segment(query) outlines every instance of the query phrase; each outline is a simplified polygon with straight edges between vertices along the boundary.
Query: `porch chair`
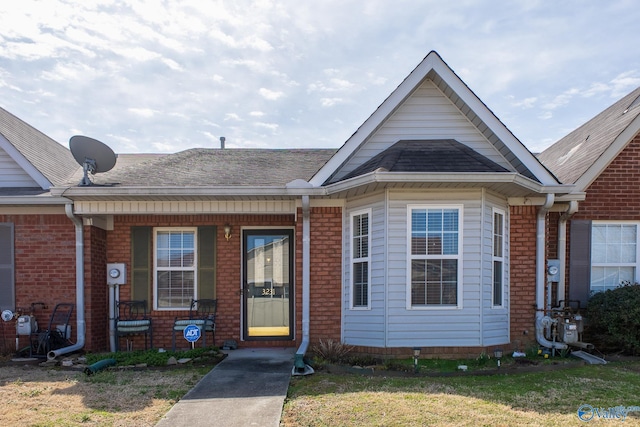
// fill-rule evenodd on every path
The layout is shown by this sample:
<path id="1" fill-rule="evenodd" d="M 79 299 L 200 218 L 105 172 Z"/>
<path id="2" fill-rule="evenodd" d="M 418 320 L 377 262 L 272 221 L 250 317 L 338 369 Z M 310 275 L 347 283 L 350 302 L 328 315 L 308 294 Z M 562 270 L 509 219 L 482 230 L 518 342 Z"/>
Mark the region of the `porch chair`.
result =
<path id="1" fill-rule="evenodd" d="M 124 300 L 116 302 L 116 310 L 117 316 L 115 320 L 115 350 L 119 352 L 119 345 L 120 337 L 128 337 L 136 335 L 144 335 L 144 349 L 147 350 L 147 337 L 149 337 L 150 348 L 153 348 L 152 318 L 147 315 L 147 300 Z M 127 351 L 132 351 L 132 343 L 127 339 Z"/>
<path id="2" fill-rule="evenodd" d="M 71 344 L 67 336 L 70 329 L 69 323 L 75 306 L 73 303 L 59 303 L 55 306 L 51 315 L 46 329 L 37 331 L 31 334 L 30 339 L 30 357 L 46 357 L 49 351 L 59 349 L 67 346 Z"/>
<path id="3" fill-rule="evenodd" d="M 188 315 L 188 318 L 175 318 L 172 333 L 172 348 L 175 352 L 176 344 L 176 333 L 183 334 L 185 329 L 188 325 L 196 325 L 200 329 L 203 347 L 206 347 L 206 333 L 211 331 L 212 341 L 211 345 L 215 345 L 215 323 L 217 307 L 217 299 L 205 299 L 193 300 L 192 298 Z"/>

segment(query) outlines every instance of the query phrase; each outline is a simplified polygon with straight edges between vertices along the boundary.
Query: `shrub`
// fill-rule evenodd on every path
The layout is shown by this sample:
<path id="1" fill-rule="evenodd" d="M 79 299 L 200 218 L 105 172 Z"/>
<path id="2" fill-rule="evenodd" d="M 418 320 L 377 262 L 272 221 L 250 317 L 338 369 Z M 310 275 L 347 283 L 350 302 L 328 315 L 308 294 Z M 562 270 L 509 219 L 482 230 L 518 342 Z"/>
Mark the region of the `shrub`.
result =
<path id="1" fill-rule="evenodd" d="M 615 289 L 595 294 L 590 299 L 587 306 L 588 323 L 586 331 L 595 345 L 605 352 L 618 351 L 634 355 L 640 354 L 640 284 L 625 284 Z"/>
<path id="2" fill-rule="evenodd" d="M 315 345 L 312 349 L 313 353 L 323 360 L 330 363 L 341 363 L 345 362 L 348 354 L 352 351 L 353 347 L 331 339 L 324 341 L 320 338 L 318 345 Z"/>

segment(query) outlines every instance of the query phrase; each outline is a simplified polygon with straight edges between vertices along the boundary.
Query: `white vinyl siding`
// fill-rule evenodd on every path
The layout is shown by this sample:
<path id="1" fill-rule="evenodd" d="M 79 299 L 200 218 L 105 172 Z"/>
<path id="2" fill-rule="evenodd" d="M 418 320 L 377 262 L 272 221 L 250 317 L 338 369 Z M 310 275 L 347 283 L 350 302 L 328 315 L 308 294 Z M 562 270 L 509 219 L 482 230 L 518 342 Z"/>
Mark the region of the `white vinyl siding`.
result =
<path id="1" fill-rule="evenodd" d="M 344 176 L 377 154 L 383 151 L 400 140 L 417 140 L 454 139 L 509 170 L 514 169 L 507 161 L 485 137 L 430 80 L 425 80 L 421 85 L 389 118 L 371 137 L 363 147 L 359 149 L 340 171 L 340 176 Z"/>
<path id="2" fill-rule="evenodd" d="M 482 190 L 444 191 L 389 190 L 375 195 L 348 201 L 345 209 L 344 226 L 343 325 L 343 339 L 346 344 L 379 347 L 479 346 L 500 345 L 509 342 L 509 304 L 508 293 L 509 256 L 508 205 L 504 198 L 494 194 L 486 194 Z M 439 308 L 428 307 L 410 308 L 410 267 L 408 247 L 411 232 L 410 209 L 415 206 L 429 208 L 459 208 L 460 252 L 457 305 Z M 370 221 L 371 256 L 370 306 L 368 310 L 351 310 L 351 277 L 352 215 L 371 209 Z M 493 307 L 493 210 L 505 212 L 503 307 Z"/>
<path id="3" fill-rule="evenodd" d="M 505 232 L 504 221 L 505 217 L 504 212 L 496 209 L 493 209 L 493 228 L 492 232 L 493 236 L 493 272 L 492 276 L 493 282 L 493 288 L 492 303 L 494 307 L 502 307 L 504 295 L 503 291 L 504 283 L 504 242 Z"/>
<path id="4" fill-rule="evenodd" d="M 197 256 L 196 252 L 197 244 L 197 228 L 155 228 L 154 233 L 154 309 L 189 309 L 192 298 L 197 300 Z"/>
<path id="5" fill-rule="evenodd" d="M 637 279 L 640 258 L 639 249 L 640 249 L 638 227 L 638 223 L 615 223 L 593 222 L 591 233 L 591 284 L 590 289 L 591 293 L 600 292 L 617 287 L 626 282 L 634 283 Z"/>
<path id="6" fill-rule="evenodd" d="M 4 150 L 0 149 L 0 188 L 21 187 L 25 188 L 34 187 L 40 187 L 40 185 L 23 170 L 21 166 L 12 159 Z"/>
<path id="7" fill-rule="evenodd" d="M 344 227 L 344 241 L 345 255 L 343 277 L 343 314 L 342 323 L 343 339 L 351 345 L 358 345 L 380 347 L 384 347 L 385 325 L 386 288 L 385 269 L 385 216 L 383 192 L 369 197 L 348 203 L 345 210 Z M 365 212 L 369 212 L 369 275 L 369 304 L 367 308 L 351 309 L 352 270 L 352 214 Z"/>
<path id="8" fill-rule="evenodd" d="M 370 210 L 356 212 L 351 214 L 351 243 L 352 253 L 351 266 L 352 270 L 351 279 L 351 308 L 356 309 L 368 309 L 370 298 L 370 252 L 371 244 L 370 223 L 371 217 Z"/>

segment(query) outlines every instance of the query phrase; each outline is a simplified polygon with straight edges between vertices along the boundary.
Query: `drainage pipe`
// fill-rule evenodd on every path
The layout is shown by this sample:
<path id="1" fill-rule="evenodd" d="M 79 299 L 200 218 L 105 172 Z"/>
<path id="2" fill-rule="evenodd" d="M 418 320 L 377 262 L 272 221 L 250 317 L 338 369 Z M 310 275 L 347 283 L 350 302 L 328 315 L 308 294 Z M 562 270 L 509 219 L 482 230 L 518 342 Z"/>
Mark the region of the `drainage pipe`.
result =
<path id="1" fill-rule="evenodd" d="M 310 314 L 310 200 L 308 195 L 302 195 L 302 202 L 303 225 L 302 230 L 302 342 L 295 355 L 293 373 L 300 375 L 305 375 L 313 373 L 313 369 L 304 362 L 304 356 L 309 346 Z"/>
<path id="2" fill-rule="evenodd" d="M 565 301 L 566 273 L 565 275 L 567 259 L 566 261 L 567 227 L 567 222 L 575 213 L 578 209 L 578 201 L 570 201 L 567 211 L 561 214 L 558 224 L 558 258 L 560 263 L 559 274 L 559 279 L 557 293 L 557 301 Z"/>
<path id="3" fill-rule="evenodd" d="M 560 349 L 566 349 L 567 345 L 562 343 L 552 342 L 544 337 L 544 327 L 550 326 L 549 321 L 553 321 L 549 317 L 544 315 L 544 309 L 545 297 L 544 299 L 546 272 L 546 259 L 545 254 L 546 244 L 546 216 L 549 210 L 553 206 L 555 199 L 555 195 L 551 193 L 547 193 L 544 205 L 540 207 L 537 217 L 536 258 L 536 320 L 535 324 L 536 330 L 536 338 L 539 344 L 547 348 Z"/>
<path id="4" fill-rule="evenodd" d="M 77 312 L 76 316 L 77 320 L 77 340 L 75 344 L 55 350 L 50 351 L 47 355 L 48 360 L 52 360 L 60 355 L 70 353 L 82 349 L 85 343 L 85 327 L 84 286 L 84 253 L 83 230 L 83 225 L 82 220 L 77 217 L 73 214 L 73 205 L 69 203 L 65 205 L 65 210 L 67 217 L 75 224 L 76 254 L 76 302 Z"/>
<path id="5" fill-rule="evenodd" d="M 111 358 L 112 359 L 104 359 L 97 362 L 91 365 L 90 365 L 83 370 L 86 375 L 90 375 L 106 368 L 112 366 L 116 365 L 116 360 Z"/>

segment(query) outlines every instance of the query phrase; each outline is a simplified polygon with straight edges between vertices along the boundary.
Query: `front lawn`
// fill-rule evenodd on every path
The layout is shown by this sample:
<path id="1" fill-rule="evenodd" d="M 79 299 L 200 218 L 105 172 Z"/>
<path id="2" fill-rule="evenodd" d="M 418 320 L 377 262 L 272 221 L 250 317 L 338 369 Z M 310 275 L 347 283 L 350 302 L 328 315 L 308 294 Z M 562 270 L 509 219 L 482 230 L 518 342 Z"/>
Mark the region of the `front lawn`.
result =
<path id="1" fill-rule="evenodd" d="M 333 374 L 321 371 L 309 376 L 292 378 L 287 399 L 285 403 L 281 425 L 286 427 L 301 426 L 460 426 L 549 426 L 586 425 L 577 417 L 578 409 L 600 411 L 618 407 L 640 407 L 640 361 L 610 363 L 606 365 L 571 365 L 531 372 L 517 372 L 495 371 L 495 375 L 476 375 L 472 372 L 453 376 L 407 375 L 403 376 L 383 375 Z M 621 418 L 605 419 L 592 411 L 590 425 L 609 425 L 623 422 Z M 640 426 L 640 412 L 630 412 L 624 421 L 625 426 Z"/>

